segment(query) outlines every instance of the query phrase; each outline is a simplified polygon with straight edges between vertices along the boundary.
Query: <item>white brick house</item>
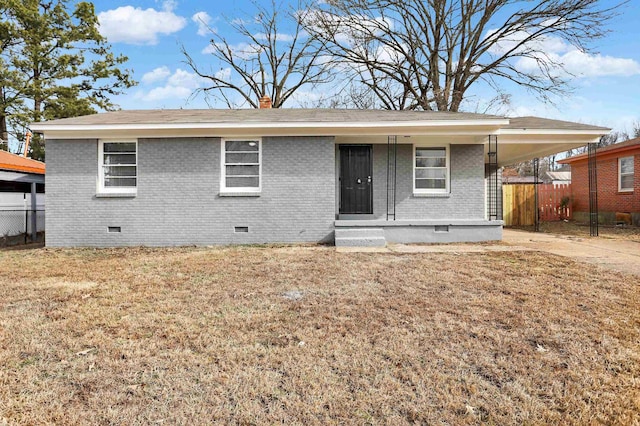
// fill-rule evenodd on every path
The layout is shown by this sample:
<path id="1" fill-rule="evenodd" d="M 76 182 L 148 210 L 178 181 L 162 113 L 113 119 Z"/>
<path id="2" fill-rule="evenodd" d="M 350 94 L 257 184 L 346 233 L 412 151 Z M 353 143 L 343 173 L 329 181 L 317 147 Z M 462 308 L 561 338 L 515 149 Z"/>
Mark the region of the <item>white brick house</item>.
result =
<path id="1" fill-rule="evenodd" d="M 47 140 L 47 246 L 199 245 L 286 242 L 335 242 L 339 245 L 397 242 L 443 242 L 496 240 L 502 237 L 498 167 L 594 142 L 609 129 L 594 126 L 530 117 L 512 118 L 466 113 L 398 111 L 285 109 L 253 110 L 169 110 L 119 111 L 33 124 L 31 129 L 44 134 Z"/>

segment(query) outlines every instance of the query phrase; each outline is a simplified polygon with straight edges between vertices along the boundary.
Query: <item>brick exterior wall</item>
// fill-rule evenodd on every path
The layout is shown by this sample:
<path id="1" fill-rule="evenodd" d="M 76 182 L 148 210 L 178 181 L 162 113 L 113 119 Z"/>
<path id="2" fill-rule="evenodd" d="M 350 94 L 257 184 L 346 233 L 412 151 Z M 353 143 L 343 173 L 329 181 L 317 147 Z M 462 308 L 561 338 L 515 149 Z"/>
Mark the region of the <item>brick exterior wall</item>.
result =
<path id="1" fill-rule="evenodd" d="M 632 213 L 635 225 L 640 227 L 640 148 L 634 151 L 610 155 L 604 153 L 597 160 L 598 209 L 601 223 L 613 223 L 615 219 L 615 213 Z M 588 219 L 589 208 L 588 177 L 588 161 L 585 159 L 571 164 L 572 178 L 572 200 L 574 211 L 574 218 L 578 220 Z M 634 192 L 618 192 L 618 158 L 634 156 Z"/>
<path id="2" fill-rule="evenodd" d="M 262 145 L 262 192 L 260 197 L 219 197 L 221 144 L 219 138 L 140 139 L 138 143 L 138 187 L 136 196 L 129 198 L 96 198 L 98 167 L 98 140 L 48 140 L 46 186 L 47 199 L 46 230 L 47 246 L 119 246 L 142 245 L 155 246 L 332 241 L 335 215 L 335 162 L 334 137 L 264 137 Z M 249 226 L 249 233 L 234 233 L 235 226 Z M 121 226 L 122 233 L 107 233 L 108 226 Z"/>

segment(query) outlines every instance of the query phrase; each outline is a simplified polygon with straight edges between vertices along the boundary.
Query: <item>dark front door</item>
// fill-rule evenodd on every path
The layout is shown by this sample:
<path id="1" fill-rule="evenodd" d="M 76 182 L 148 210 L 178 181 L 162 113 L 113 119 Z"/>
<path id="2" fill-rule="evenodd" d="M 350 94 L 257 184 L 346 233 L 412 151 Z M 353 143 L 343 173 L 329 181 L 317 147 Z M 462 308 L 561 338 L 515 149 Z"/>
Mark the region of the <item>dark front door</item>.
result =
<path id="1" fill-rule="evenodd" d="M 373 214 L 372 197 L 372 145 L 340 145 L 340 214 Z"/>

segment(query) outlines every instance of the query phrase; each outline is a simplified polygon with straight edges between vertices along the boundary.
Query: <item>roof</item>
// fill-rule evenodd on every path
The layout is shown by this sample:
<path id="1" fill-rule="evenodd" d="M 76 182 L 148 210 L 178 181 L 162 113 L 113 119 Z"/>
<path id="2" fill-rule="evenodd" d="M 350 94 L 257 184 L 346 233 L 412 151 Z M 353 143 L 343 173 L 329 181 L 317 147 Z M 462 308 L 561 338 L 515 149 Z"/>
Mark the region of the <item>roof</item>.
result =
<path id="1" fill-rule="evenodd" d="M 19 171 L 19 172 L 41 174 L 45 174 L 45 163 L 24 157 L 4 151 L 0 151 L 0 170 Z"/>
<path id="2" fill-rule="evenodd" d="M 569 171 L 547 171 L 546 173 L 547 177 L 551 180 L 564 181 L 570 181 L 571 179 L 571 172 Z"/>
<path id="3" fill-rule="evenodd" d="M 598 156 L 599 155 L 605 153 L 610 154 L 614 154 L 633 150 L 640 149 L 640 138 L 635 138 L 622 142 L 613 144 L 602 148 L 598 148 L 596 152 Z M 560 160 L 557 162 L 565 164 L 588 159 L 588 153 L 584 153 L 579 155 Z"/>
<path id="4" fill-rule="evenodd" d="M 611 129 L 604 127 L 590 125 L 586 124 L 564 121 L 537 117 L 529 116 L 523 117 L 515 117 L 509 118 L 509 124 L 503 128 L 508 129 L 520 129 L 524 130 L 531 129 L 545 129 L 568 130 L 588 130 L 603 131 L 607 134 Z"/>
<path id="5" fill-rule="evenodd" d="M 271 123 L 275 122 L 300 123 L 367 122 L 426 121 L 505 120 L 504 117 L 482 114 L 458 112 L 415 111 L 366 110 L 346 109 L 294 109 L 274 108 L 272 109 L 167 109 L 145 110 L 123 110 L 49 121 L 45 124 L 60 126 L 67 125 L 107 125 L 130 124 L 159 124 L 224 123 Z"/>

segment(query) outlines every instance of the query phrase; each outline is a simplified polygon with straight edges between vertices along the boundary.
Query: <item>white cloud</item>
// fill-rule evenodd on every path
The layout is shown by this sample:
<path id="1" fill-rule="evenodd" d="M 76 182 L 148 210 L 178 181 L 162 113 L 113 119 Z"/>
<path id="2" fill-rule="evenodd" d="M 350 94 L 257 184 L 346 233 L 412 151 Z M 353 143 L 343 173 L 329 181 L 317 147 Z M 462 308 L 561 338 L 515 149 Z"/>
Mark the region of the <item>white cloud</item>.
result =
<path id="1" fill-rule="evenodd" d="M 257 45 L 240 42 L 240 43 L 228 45 L 231 51 L 235 58 L 246 60 L 258 55 L 262 51 L 261 47 Z M 227 48 L 222 44 L 209 44 L 200 52 L 203 54 L 209 54 L 213 53 L 217 50 L 223 50 Z"/>
<path id="2" fill-rule="evenodd" d="M 144 9 L 131 6 L 125 6 L 99 13 L 98 18 L 100 25 L 99 29 L 102 35 L 106 37 L 110 42 L 120 42 L 132 44 L 158 44 L 158 35 L 165 34 L 163 35 L 174 33 L 182 29 L 186 24 L 186 19 L 173 13 L 172 8 L 175 7 L 175 2 L 165 2 L 163 5 L 164 11 L 158 11 L 152 8 Z"/>
<path id="3" fill-rule="evenodd" d="M 591 54 L 584 52 L 560 38 L 553 36 L 542 36 L 517 48 L 516 53 L 527 53 L 526 57 L 519 58 L 515 63 L 516 68 L 524 72 L 535 73 L 540 71 L 538 60 L 557 64 L 556 68 L 551 70 L 552 75 L 563 76 L 567 77 L 567 73 L 573 76 L 584 78 L 610 76 L 630 76 L 640 74 L 640 63 L 632 59 L 620 58 L 598 54 Z M 529 33 L 522 31 L 518 31 L 508 37 L 496 42 L 490 50 L 493 55 L 501 55 L 515 48 L 528 37 Z M 490 38 L 496 34 L 495 30 L 488 32 L 486 37 Z"/>
<path id="4" fill-rule="evenodd" d="M 192 21 L 198 25 L 198 29 L 197 34 L 201 36 L 206 36 L 210 31 L 209 25 L 212 19 L 210 15 L 207 12 L 201 11 L 196 13 L 192 17 Z"/>
<path id="5" fill-rule="evenodd" d="M 577 49 L 573 49 L 563 54 L 548 53 L 549 57 L 554 61 L 562 65 L 567 72 L 577 77 L 593 77 L 616 76 L 627 77 L 640 74 L 640 63 L 632 59 L 604 56 L 599 54 L 593 55 L 583 52 Z M 525 71 L 534 72 L 538 70 L 537 62 L 532 58 L 520 58 L 517 63 L 517 67 Z"/>
<path id="6" fill-rule="evenodd" d="M 154 102 L 162 100 L 171 99 L 180 99 L 185 100 L 192 94 L 192 90 L 184 87 L 162 86 L 153 89 L 147 93 L 141 92 L 137 95 L 138 99 L 148 102 Z"/>
<path id="7" fill-rule="evenodd" d="M 160 3 L 163 10 L 167 12 L 171 12 L 176 9 L 178 1 L 174 0 L 165 0 L 160 2 L 156 0 L 156 3 Z"/>
<path id="8" fill-rule="evenodd" d="M 161 86 L 155 87 L 148 91 L 141 90 L 136 93 L 134 97 L 139 100 L 147 102 L 155 102 L 166 99 L 186 101 L 196 89 L 198 89 L 203 83 L 203 79 L 196 74 L 178 68 L 172 74 L 168 67 L 164 66 L 155 69 L 143 76 L 143 83 L 157 82 L 164 83 Z M 147 76 L 147 80 L 145 82 L 145 76 Z"/>
<path id="9" fill-rule="evenodd" d="M 231 19 L 231 24 L 239 26 L 245 26 L 252 23 L 251 22 L 251 21 L 240 18 L 236 18 L 232 20 Z"/>
<path id="10" fill-rule="evenodd" d="M 282 33 L 276 33 L 276 41 L 279 42 L 289 42 L 294 40 L 294 36 L 290 34 Z M 260 40 L 267 40 L 267 35 L 264 33 L 257 33 L 255 34 L 254 35 L 255 39 Z M 306 33 L 304 34 L 299 34 L 299 38 L 306 37 Z"/>
<path id="11" fill-rule="evenodd" d="M 231 76 L 231 68 L 227 67 L 228 68 L 224 68 L 215 73 L 215 77 L 222 80 L 229 81 L 229 80 Z"/>
<path id="12" fill-rule="evenodd" d="M 202 80 L 197 74 L 186 71 L 181 69 L 177 69 L 167 80 L 168 85 L 176 87 L 184 87 L 192 89 L 198 88 Z"/>
<path id="13" fill-rule="evenodd" d="M 151 71 L 146 73 L 142 76 L 141 80 L 143 84 L 151 84 L 156 82 L 165 80 L 172 73 L 167 66 L 161 66 Z"/>

